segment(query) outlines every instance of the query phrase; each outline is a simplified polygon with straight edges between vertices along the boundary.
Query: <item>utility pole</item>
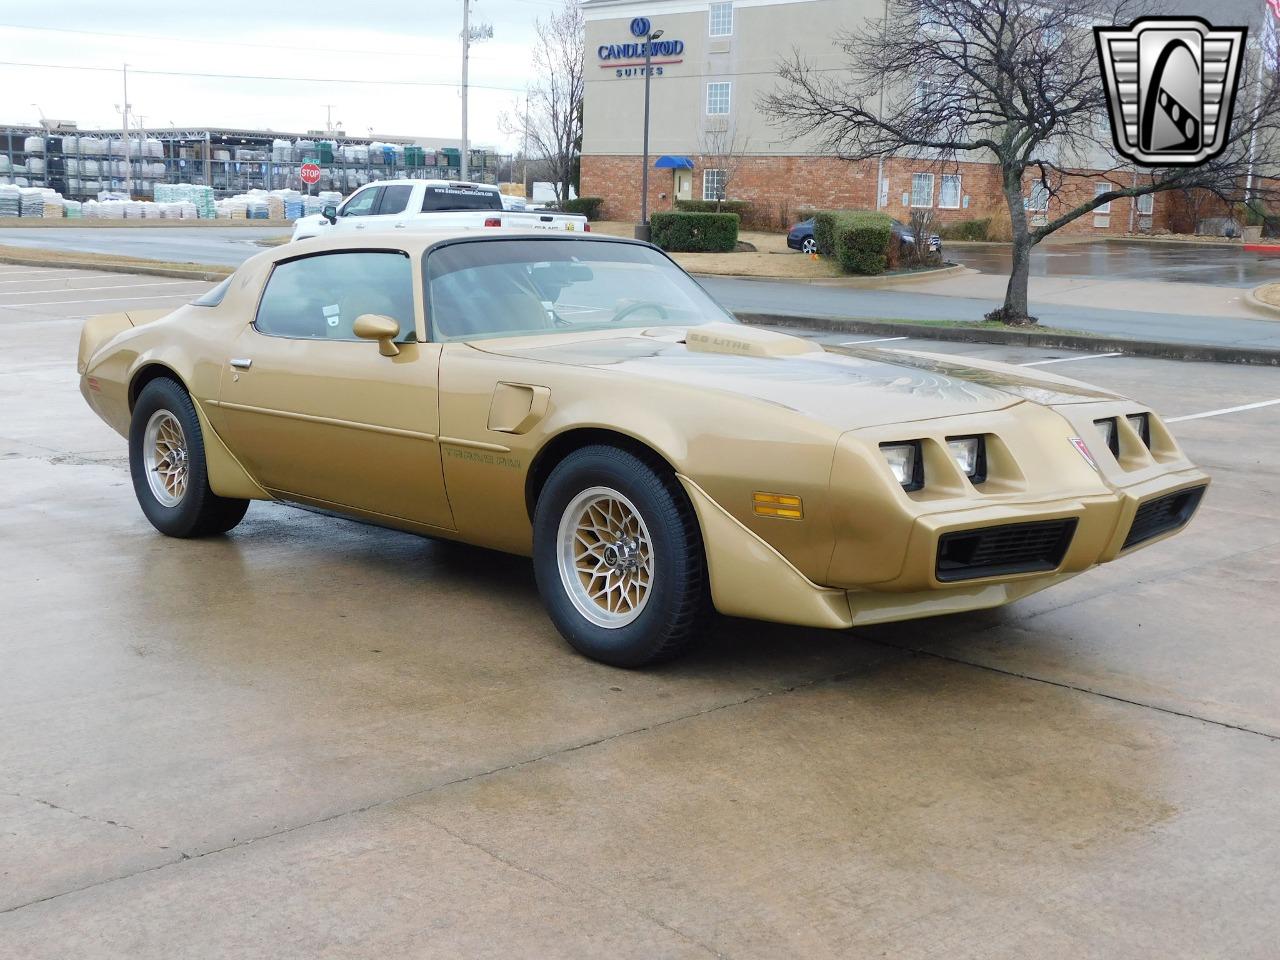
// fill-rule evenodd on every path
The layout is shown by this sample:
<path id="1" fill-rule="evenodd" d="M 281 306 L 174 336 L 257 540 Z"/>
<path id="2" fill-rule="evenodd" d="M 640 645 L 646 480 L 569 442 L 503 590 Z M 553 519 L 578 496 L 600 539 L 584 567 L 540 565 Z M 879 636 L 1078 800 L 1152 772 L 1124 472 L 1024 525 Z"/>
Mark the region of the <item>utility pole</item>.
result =
<path id="1" fill-rule="evenodd" d="M 333 128 L 332 123 L 332 108 L 335 104 L 323 104 L 326 109 L 326 132 L 332 132 Z"/>
<path id="2" fill-rule="evenodd" d="M 123 91 L 122 116 L 122 144 L 124 159 L 124 191 L 127 195 L 131 193 L 129 139 L 129 113 L 130 105 L 128 100 L 127 83 L 127 63 L 122 65 Z"/>
<path id="3" fill-rule="evenodd" d="M 470 15 L 471 0 L 463 0 L 462 52 L 461 105 L 461 138 L 460 179 L 464 181 L 469 180 L 468 108 L 468 90 L 469 48 L 471 40 Z"/>

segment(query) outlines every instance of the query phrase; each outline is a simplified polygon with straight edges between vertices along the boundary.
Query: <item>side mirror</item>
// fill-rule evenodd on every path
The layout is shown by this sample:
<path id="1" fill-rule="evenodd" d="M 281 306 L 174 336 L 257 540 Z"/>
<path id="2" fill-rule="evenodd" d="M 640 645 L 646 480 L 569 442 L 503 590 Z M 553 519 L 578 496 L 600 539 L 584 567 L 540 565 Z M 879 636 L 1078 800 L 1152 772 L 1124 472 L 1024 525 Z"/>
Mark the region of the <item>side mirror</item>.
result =
<path id="1" fill-rule="evenodd" d="M 381 356 L 392 357 L 399 355 L 400 351 L 395 341 L 400 332 L 398 321 L 386 316 L 374 314 L 362 314 L 356 318 L 353 327 L 354 334 L 361 339 L 378 340 Z"/>
<path id="2" fill-rule="evenodd" d="M 322 208 L 321 215 L 331 224 L 336 223 L 337 213 L 337 209 L 335 205 L 330 204 L 325 206 Z"/>

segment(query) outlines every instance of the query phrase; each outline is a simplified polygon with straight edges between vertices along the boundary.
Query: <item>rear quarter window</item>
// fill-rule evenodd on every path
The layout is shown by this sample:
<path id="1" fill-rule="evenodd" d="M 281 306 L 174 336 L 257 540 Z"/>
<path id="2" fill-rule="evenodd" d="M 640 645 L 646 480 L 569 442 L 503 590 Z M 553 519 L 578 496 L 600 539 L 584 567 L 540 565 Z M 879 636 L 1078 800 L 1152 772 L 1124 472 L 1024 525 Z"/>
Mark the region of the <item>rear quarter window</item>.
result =
<path id="1" fill-rule="evenodd" d="M 422 208 L 423 212 L 483 210 L 502 210 L 501 196 L 498 192 L 489 190 L 479 190 L 457 187 L 429 187 L 425 190 Z"/>

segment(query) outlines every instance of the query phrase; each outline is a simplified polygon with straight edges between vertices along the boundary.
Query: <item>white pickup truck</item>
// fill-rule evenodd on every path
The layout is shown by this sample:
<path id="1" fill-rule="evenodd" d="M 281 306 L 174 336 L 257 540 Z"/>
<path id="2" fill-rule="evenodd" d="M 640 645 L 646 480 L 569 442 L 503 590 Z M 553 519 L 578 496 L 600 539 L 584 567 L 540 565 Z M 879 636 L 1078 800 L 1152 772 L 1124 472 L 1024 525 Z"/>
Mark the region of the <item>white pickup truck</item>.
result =
<path id="1" fill-rule="evenodd" d="M 303 217 L 296 221 L 292 239 L 297 240 L 326 235 L 333 231 L 395 229 L 419 229 L 473 227 L 506 227 L 534 230 L 590 232 L 588 220 L 582 215 L 539 212 L 520 212 L 504 209 L 503 197 L 494 185 L 448 180 L 407 180 L 376 181 L 359 189 L 336 207 L 329 206 L 320 214 Z"/>

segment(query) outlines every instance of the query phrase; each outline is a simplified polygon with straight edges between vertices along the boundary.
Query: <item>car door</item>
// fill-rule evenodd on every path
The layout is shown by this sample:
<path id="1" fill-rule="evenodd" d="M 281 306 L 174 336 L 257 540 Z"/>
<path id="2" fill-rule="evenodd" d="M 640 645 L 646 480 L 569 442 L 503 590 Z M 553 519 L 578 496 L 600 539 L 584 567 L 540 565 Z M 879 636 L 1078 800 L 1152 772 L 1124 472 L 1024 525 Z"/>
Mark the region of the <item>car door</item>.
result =
<path id="1" fill-rule="evenodd" d="M 381 186 L 366 186 L 353 194 L 339 207 L 333 227 L 343 231 L 366 228 L 368 219 L 376 214 L 382 188 Z"/>
<path id="2" fill-rule="evenodd" d="M 418 280 L 410 258 L 399 250 L 328 252 L 277 262 L 268 279 L 253 322 L 244 327 L 225 359 L 214 417 L 215 428 L 248 470 L 268 490 L 281 496 L 453 530 L 452 516 L 445 493 L 439 444 L 439 345 L 419 341 L 421 302 Z M 382 356 L 378 343 L 355 337 L 352 324 L 362 314 L 384 314 L 401 324 L 397 356 Z"/>
<path id="3" fill-rule="evenodd" d="M 414 190 L 413 184 L 387 184 L 382 187 L 375 213 L 361 218 L 355 223 L 356 229 L 381 229 L 403 227 L 406 220 L 406 212 Z"/>

